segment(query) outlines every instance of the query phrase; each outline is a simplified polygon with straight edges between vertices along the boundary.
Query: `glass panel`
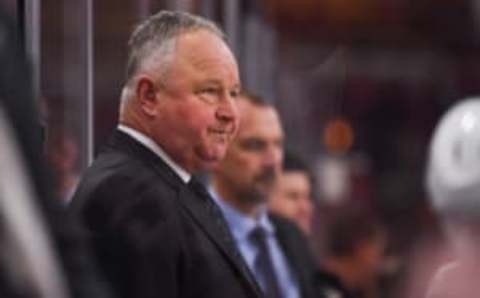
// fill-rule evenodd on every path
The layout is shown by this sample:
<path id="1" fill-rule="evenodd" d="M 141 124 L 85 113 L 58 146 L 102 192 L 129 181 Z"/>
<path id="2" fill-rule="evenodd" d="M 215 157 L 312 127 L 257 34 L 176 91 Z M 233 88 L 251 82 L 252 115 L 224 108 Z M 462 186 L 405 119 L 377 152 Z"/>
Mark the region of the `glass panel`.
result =
<path id="1" fill-rule="evenodd" d="M 47 122 L 47 155 L 52 165 L 56 179 L 57 193 L 61 199 L 68 199 L 78 180 L 80 173 L 87 166 L 88 160 L 88 96 L 89 85 L 88 60 L 88 12 L 87 1 L 63 0 L 43 0 L 41 8 L 42 25 L 41 42 L 41 93 L 45 115 Z"/>
<path id="2" fill-rule="evenodd" d="M 416 241 L 424 236 L 438 236 L 439 226 L 429 207 L 423 185 L 425 158 L 433 127 L 447 107 L 458 100 L 480 92 L 479 20 L 480 2 L 473 0 L 432 0 L 416 1 L 394 0 L 343 1 L 289 0 L 127 0 L 107 1 L 41 0 L 41 93 L 48 126 L 48 154 L 58 178 L 59 197 L 66 198 L 89 160 L 89 137 L 93 137 L 96 150 L 104 143 L 117 122 L 119 99 L 124 77 L 128 37 L 137 21 L 161 9 L 183 9 L 204 15 L 220 24 L 232 40 L 233 48 L 238 57 L 244 86 L 276 104 L 282 116 L 289 146 L 298 152 L 314 166 L 322 199 L 318 203 L 327 211 L 334 206 L 356 202 L 375 210 L 386 222 L 394 237 L 389 245 L 392 256 L 412 255 Z M 89 72 L 92 60 L 89 56 L 90 41 L 94 41 L 94 72 Z M 89 115 L 91 91 L 94 95 L 94 115 Z M 93 3 L 94 19 L 90 19 L 88 3 Z M 411 297 L 406 291 L 395 295 L 401 297 Z M 89 30 L 93 27 L 94 40 L 89 39 Z M 88 133 L 93 125 L 94 137 Z"/>
<path id="3" fill-rule="evenodd" d="M 140 19 L 150 14 L 151 5 L 150 1 L 123 0 L 114 2 L 108 1 L 95 1 L 94 7 L 95 13 L 95 82 L 95 103 L 94 107 L 95 119 L 94 123 L 95 131 L 95 139 L 96 149 L 98 149 L 104 144 L 117 122 L 118 111 L 120 94 L 123 83 L 127 57 L 127 44 L 129 36 L 135 25 Z"/>
<path id="4" fill-rule="evenodd" d="M 9 16 L 15 19 L 18 18 L 18 13 L 23 10 L 22 9 L 23 4 L 24 0 L 3 0 L 1 3 L 1 7 L 4 12 Z"/>
<path id="5" fill-rule="evenodd" d="M 260 57 L 270 51 L 264 46 L 267 39 L 261 38 L 262 42 L 249 43 L 247 39 L 254 39 L 255 35 L 245 34 L 247 51 L 242 58 L 248 68 L 243 75 L 257 77 L 251 84 L 247 78 L 247 86 L 266 96 L 272 96 L 281 112 L 287 135 L 287 144 L 300 153 L 312 164 L 319 179 L 321 224 L 325 224 L 336 208 L 360 205 L 371 210 L 385 222 L 392 237 L 388 245 L 391 259 L 410 269 L 414 263 L 410 256 L 416 256 L 422 269 L 415 284 L 418 292 L 412 293 L 405 287 L 395 294 L 392 286 L 389 293 L 380 293 L 380 297 L 415 297 L 425 290 L 428 278 L 428 271 L 433 269 L 439 259 L 438 249 L 433 246 L 443 240 L 438 221 L 431 209 L 424 187 L 424 172 L 430 137 L 441 114 L 455 102 L 463 98 L 478 95 L 480 91 L 479 24 L 479 2 L 472 0 L 453 1 L 443 0 L 438 1 L 370 0 L 366 1 L 310 0 L 287 1 L 265 0 L 263 12 L 259 6 L 241 18 L 247 24 L 252 15 L 256 18 L 254 34 L 272 34 L 275 38 L 270 49 L 273 58 L 265 65 Z M 402 272 L 392 270 L 388 282 L 397 287 Z M 273 93 L 268 92 L 270 82 L 274 83 Z M 266 72 L 269 67 L 276 67 L 276 71 Z M 257 50 L 248 50 L 249 44 Z M 433 242 L 423 242 L 426 238 Z"/>
<path id="6" fill-rule="evenodd" d="M 194 1 L 177 1 L 165 0 L 161 1 L 139 0 L 123 0 L 114 2 L 108 1 L 96 1 L 94 6 L 95 14 L 95 102 L 94 110 L 95 112 L 95 119 L 94 123 L 95 131 L 95 147 L 97 150 L 104 144 L 117 122 L 120 93 L 124 82 L 125 71 L 127 56 L 127 45 L 128 39 L 135 25 L 142 19 L 149 15 L 162 9 L 184 9 L 189 10 L 194 9 Z"/>

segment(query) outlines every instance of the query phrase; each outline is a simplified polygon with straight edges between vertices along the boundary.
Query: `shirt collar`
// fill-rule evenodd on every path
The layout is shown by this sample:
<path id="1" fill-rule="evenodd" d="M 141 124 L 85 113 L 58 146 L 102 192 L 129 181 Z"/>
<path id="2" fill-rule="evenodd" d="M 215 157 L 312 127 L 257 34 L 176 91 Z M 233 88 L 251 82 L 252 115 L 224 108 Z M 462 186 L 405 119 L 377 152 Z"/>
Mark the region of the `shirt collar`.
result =
<path id="1" fill-rule="evenodd" d="M 176 174 L 186 183 L 190 182 L 191 174 L 189 173 L 175 162 L 158 144 L 149 137 L 139 131 L 125 125 L 119 124 L 117 128 L 121 131 L 125 133 L 146 147 L 153 152 L 163 160 L 169 167 L 173 169 Z"/>
<path id="2" fill-rule="evenodd" d="M 269 218 L 266 205 L 262 205 L 259 209 L 259 217 L 255 219 L 241 212 L 233 206 L 223 199 L 220 196 L 210 184 L 209 191 L 215 201 L 221 209 L 234 237 L 239 241 L 246 240 L 249 236 L 251 232 L 255 227 L 259 226 L 263 228 L 268 236 L 273 236 L 275 231 L 274 227 Z"/>

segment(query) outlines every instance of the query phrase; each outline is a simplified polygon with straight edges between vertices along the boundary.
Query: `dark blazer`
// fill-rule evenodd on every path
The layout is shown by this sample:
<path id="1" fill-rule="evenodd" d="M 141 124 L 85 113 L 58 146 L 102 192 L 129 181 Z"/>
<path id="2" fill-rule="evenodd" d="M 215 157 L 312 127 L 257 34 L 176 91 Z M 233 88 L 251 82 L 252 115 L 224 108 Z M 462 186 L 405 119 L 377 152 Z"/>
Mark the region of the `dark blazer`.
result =
<path id="1" fill-rule="evenodd" d="M 98 261 L 119 297 L 152 298 L 188 297 L 197 298 L 249 298 L 262 297 L 258 286 L 245 264 L 234 252 L 235 247 L 223 238 L 213 218 L 208 215 L 204 200 L 196 195 L 158 156 L 126 134 L 116 130 L 110 143 L 86 172 L 72 201 L 72 211 L 82 218 L 93 243 Z"/>
<path id="2" fill-rule="evenodd" d="M 298 281 L 302 298 L 319 298 L 324 296 L 320 293 L 316 291 L 315 280 L 318 269 L 316 262 L 308 246 L 306 238 L 298 228 L 291 222 L 287 219 L 273 214 L 268 215 L 275 227 L 276 236 L 291 268 Z"/>

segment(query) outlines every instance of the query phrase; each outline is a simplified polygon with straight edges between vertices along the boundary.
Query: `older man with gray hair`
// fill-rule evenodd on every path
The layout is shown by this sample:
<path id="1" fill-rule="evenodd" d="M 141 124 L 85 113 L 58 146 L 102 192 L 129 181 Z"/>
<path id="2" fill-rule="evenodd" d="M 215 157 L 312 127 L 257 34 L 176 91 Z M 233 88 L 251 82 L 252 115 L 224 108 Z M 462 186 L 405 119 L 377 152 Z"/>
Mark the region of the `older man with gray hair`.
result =
<path id="1" fill-rule="evenodd" d="M 261 297 L 260 290 L 236 249 L 229 231 L 218 208 L 203 187 L 192 175 L 212 168 L 224 157 L 227 147 L 237 130 L 238 118 L 235 100 L 240 88 L 238 68 L 235 58 L 225 42 L 223 34 L 212 22 L 186 13 L 162 11 L 141 23 L 131 36 L 126 85 L 123 89 L 118 127 L 109 143 L 85 174 L 72 201 L 72 210 L 82 218 L 94 245 L 97 257 L 105 274 L 120 297 L 144 298 L 163 297 L 227 298 Z"/>

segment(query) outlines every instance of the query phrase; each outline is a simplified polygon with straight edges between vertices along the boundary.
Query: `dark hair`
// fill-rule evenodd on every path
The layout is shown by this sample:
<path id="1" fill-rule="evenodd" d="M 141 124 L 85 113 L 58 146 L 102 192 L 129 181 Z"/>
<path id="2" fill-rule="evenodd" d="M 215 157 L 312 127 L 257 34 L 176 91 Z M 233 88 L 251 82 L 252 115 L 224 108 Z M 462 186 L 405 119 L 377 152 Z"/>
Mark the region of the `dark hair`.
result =
<path id="1" fill-rule="evenodd" d="M 287 149 L 284 156 L 283 170 L 288 172 L 289 171 L 297 171 L 306 172 L 310 177 L 310 169 L 305 162 L 300 156 L 296 154 L 292 151 Z"/>
<path id="2" fill-rule="evenodd" d="M 286 149 L 284 154 L 283 167 L 283 171 L 288 173 L 289 172 L 302 172 L 307 176 L 311 186 L 311 191 L 312 198 L 315 202 L 318 195 L 316 187 L 316 181 L 315 176 L 309 166 L 302 157 L 295 152 L 289 149 Z"/>

